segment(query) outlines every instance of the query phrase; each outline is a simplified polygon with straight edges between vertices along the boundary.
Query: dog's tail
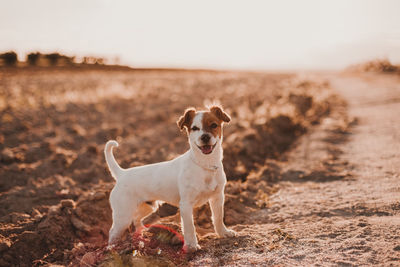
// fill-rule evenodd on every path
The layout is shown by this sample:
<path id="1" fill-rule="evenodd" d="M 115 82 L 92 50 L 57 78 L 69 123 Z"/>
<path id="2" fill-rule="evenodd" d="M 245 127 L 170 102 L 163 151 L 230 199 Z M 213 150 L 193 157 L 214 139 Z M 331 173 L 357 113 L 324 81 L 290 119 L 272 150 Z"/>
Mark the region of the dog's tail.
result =
<path id="1" fill-rule="evenodd" d="M 117 141 L 113 140 L 109 140 L 106 144 L 104 149 L 105 157 L 107 164 L 112 175 L 116 180 L 119 175 L 123 170 L 118 164 L 115 159 L 113 153 L 112 154 L 113 147 L 118 147 L 118 145 Z"/>

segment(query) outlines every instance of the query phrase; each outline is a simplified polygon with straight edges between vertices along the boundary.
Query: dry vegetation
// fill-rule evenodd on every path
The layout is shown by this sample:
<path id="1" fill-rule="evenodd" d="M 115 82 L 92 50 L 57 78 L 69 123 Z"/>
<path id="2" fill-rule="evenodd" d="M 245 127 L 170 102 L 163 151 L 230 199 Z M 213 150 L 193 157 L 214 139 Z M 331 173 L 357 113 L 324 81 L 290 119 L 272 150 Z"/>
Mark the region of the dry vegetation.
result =
<path id="1" fill-rule="evenodd" d="M 359 64 L 354 65 L 349 67 L 347 70 L 350 72 L 366 72 L 385 73 L 397 73 L 400 71 L 400 67 L 392 64 L 388 59 L 376 59 L 370 61 Z"/>
<path id="2" fill-rule="evenodd" d="M 105 63 L 111 61 L 104 58 L 91 56 L 85 56 L 79 59 L 75 56 L 69 56 L 62 54 L 58 52 L 47 53 L 35 52 L 28 53 L 26 56 L 25 61 L 20 61 L 17 53 L 13 51 L 7 51 L 9 52 L 0 53 L 0 67 L 53 67 L 67 67 L 76 66 L 74 67 L 83 66 L 104 66 Z M 117 57 L 116 61 L 119 61 Z"/>
<path id="3" fill-rule="evenodd" d="M 295 75 L 235 72 L 197 71 L 71 69 L 2 69 L 0 75 L 0 266 L 27 266 L 51 263 L 68 264 L 100 264 L 106 266 L 131 263 L 180 264 L 189 260 L 180 253 L 181 242 L 162 229 L 152 228 L 139 237 L 131 233 L 115 252 L 104 251 L 111 220 L 108 195 L 114 183 L 105 166 L 102 150 L 107 139 L 118 139 L 121 145 L 114 153 L 123 168 L 171 159 L 188 148 L 185 135 L 179 132 L 175 122 L 187 106 L 203 107 L 204 103 L 219 100 L 232 117 L 232 123 L 225 128 L 224 163 L 229 182 L 226 189 L 226 224 L 233 225 L 244 222 L 247 213 L 268 206 L 268 196 L 276 190 L 274 184 L 280 177 L 274 161 L 282 160 L 282 154 L 289 149 L 296 139 L 329 113 L 337 99 L 324 81 L 308 80 Z M 204 206 L 195 212 L 199 236 L 207 236 L 212 230 L 208 207 Z M 177 210 L 165 205 L 154 217 L 163 217 L 160 222 L 179 232 Z M 279 238 L 290 239 L 290 235 L 278 233 Z M 232 246 L 237 246 L 237 241 L 232 240 Z"/>

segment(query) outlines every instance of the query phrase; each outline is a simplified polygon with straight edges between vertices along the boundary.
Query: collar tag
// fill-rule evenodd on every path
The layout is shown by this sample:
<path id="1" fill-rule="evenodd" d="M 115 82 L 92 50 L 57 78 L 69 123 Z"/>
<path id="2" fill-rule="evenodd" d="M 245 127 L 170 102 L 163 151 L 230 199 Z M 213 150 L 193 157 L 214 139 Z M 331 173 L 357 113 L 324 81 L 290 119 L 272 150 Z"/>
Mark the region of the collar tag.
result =
<path id="1" fill-rule="evenodd" d="M 216 171 L 220 168 L 219 167 L 215 165 L 208 166 L 204 166 L 198 163 L 192 156 L 193 155 L 190 155 L 190 159 L 197 165 L 202 168 L 206 170 L 215 172 Z"/>

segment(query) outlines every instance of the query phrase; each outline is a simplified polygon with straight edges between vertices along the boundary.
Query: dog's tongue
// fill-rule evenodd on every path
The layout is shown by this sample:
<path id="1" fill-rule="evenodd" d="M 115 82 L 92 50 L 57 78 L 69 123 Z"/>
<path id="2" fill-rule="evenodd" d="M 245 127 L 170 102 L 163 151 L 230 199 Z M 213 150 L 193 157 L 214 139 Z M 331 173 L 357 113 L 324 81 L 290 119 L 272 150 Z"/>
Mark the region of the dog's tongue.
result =
<path id="1" fill-rule="evenodd" d="M 212 146 L 210 145 L 204 145 L 206 146 L 202 146 L 201 149 L 202 153 L 205 154 L 210 154 L 212 151 Z"/>

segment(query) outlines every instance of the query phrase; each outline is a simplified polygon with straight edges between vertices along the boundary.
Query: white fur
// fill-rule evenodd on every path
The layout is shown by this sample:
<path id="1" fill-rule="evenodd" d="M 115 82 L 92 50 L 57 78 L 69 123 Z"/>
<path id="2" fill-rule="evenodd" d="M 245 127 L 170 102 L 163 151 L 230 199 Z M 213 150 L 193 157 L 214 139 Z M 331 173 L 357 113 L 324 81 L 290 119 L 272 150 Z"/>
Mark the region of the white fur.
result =
<path id="1" fill-rule="evenodd" d="M 201 130 L 191 132 L 188 137 L 190 148 L 187 152 L 172 160 L 128 169 L 122 169 L 115 160 L 111 149 L 119 144 L 115 141 L 108 141 L 105 147 L 105 157 L 112 175 L 116 180 L 116 184 L 111 193 L 110 200 L 113 222 L 109 236 L 109 246 L 115 242 L 133 221 L 136 227 L 141 227 L 143 219 L 152 213 L 157 207 L 150 207 L 145 201 L 163 201 L 180 208 L 181 218 L 185 244 L 184 248 L 190 252 L 199 248 L 193 220 L 193 208 L 204 204 L 208 201 L 211 208 L 215 231 L 220 236 L 234 236 L 235 232 L 226 228 L 223 221 L 224 189 L 226 181 L 226 177 L 223 169 L 222 160 L 223 153 L 221 144 L 223 139 L 212 137 L 210 143 L 216 144 L 214 150 L 208 155 L 203 154 L 197 146 L 203 145 L 200 138 L 204 131 L 201 121 L 204 112 L 197 112 L 191 127 L 196 126 Z"/>

